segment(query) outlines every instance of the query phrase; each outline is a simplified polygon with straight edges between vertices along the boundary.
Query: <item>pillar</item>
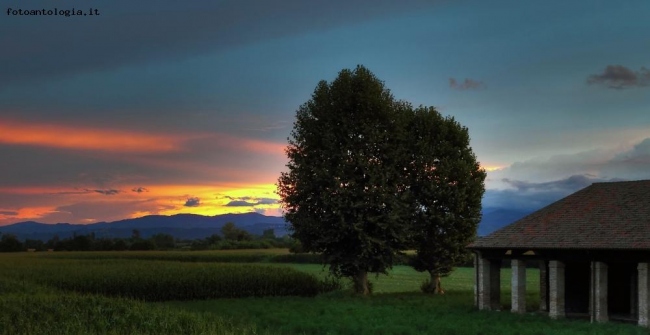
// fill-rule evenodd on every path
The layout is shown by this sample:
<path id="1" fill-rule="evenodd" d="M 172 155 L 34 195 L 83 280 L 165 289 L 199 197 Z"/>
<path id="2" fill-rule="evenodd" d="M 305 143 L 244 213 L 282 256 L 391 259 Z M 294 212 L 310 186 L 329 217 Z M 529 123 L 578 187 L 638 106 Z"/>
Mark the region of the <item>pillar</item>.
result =
<path id="1" fill-rule="evenodd" d="M 498 310 L 500 307 L 500 261 L 492 261 L 478 256 L 477 261 L 478 265 L 477 278 L 477 291 L 476 289 L 477 297 L 477 305 L 480 310 Z"/>
<path id="2" fill-rule="evenodd" d="M 650 328 L 650 278 L 649 273 L 650 267 L 650 263 L 639 263 L 637 268 L 638 270 L 638 325 Z"/>
<path id="3" fill-rule="evenodd" d="M 521 260 L 513 259 L 511 262 L 511 270 L 512 275 L 511 282 L 511 303 L 512 307 L 511 311 L 514 313 L 526 313 L 526 302 L 525 298 L 526 290 L 526 272 L 525 261 Z"/>
<path id="4" fill-rule="evenodd" d="M 539 312 L 548 312 L 548 293 L 549 289 L 548 280 L 548 263 L 544 260 L 539 260 L 539 267 L 540 281 L 539 279 L 540 287 L 539 291 L 540 293 L 540 299 Z"/>
<path id="5" fill-rule="evenodd" d="M 550 261 L 549 264 L 549 311 L 549 316 L 554 319 L 563 318 L 565 317 L 565 266 L 563 262 L 557 261 Z"/>
<path id="6" fill-rule="evenodd" d="M 591 274 L 592 278 L 591 297 L 591 305 L 592 307 L 590 311 L 592 322 L 604 322 L 608 321 L 608 269 L 607 264 L 600 262 L 591 262 Z"/>

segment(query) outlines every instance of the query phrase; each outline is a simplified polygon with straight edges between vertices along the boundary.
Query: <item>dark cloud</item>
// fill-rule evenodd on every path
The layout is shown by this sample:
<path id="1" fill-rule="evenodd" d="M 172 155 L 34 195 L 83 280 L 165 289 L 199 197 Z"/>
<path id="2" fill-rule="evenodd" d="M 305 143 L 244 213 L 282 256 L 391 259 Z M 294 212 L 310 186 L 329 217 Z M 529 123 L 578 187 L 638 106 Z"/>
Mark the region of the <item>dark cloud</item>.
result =
<path id="1" fill-rule="evenodd" d="M 74 188 L 74 191 L 70 191 L 50 192 L 45 194 L 52 195 L 75 195 L 93 193 L 97 193 L 105 195 L 115 195 L 121 193 L 122 191 L 115 189 L 89 189 L 85 188 L 85 189 Z"/>
<path id="2" fill-rule="evenodd" d="M 650 86 L 650 72 L 647 68 L 643 67 L 638 71 L 634 71 L 622 65 L 608 65 L 601 74 L 595 74 L 588 77 L 587 83 L 591 85 L 595 84 L 602 85 L 608 88 L 617 89 L 623 89 L 633 87 L 643 87 Z"/>
<path id="3" fill-rule="evenodd" d="M 237 207 L 241 207 L 263 205 L 277 204 L 279 200 L 270 198 L 260 198 L 250 197 L 246 196 L 246 197 L 235 198 L 228 196 L 225 197 L 231 200 L 228 204 L 224 206 Z"/>
<path id="4" fill-rule="evenodd" d="M 587 175 L 574 175 L 565 179 L 548 182 L 535 183 L 517 180 L 511 180 L 507 178 L 502 179 L 502 181 L 514 187 L 519 191 L 539 191 L 562 190 L 577 190 L 591 185 L 595 179 Z"/>
<path id="5" fill-rule="evenodd" d="M 101 16 L 85 19 L 70 20 L 64 25 L 59 18 L 40 17 L 26 25 L 24 17 L 5 16 L 0 22 L 0 31 L 11 31 L 11 34 L 0 34 L 0 43 L 4 49 L 0 56 L 0 62 L 3 66 L 3 76 L 0 87 L 19 81 L 31 81 L 49 77 L 105 70 L 158 59 L 178 59 L 270 39 L 339 27 L 345 25 L 399 15 L 432 6 L 432 2 L 427 0 L 410 0 L 397 2 L 385 0 L 375 2 L 370 7 L 365 0 L 337 0 L 323 1 L 284 0 L 281 4 L 264 0 L 237 0 L 213 2 L 181 2 L 174 0 L 157 0 L 154 8 L 147 4 L 123 0 L 115 0 L 102 3 Z M 36 0 L 29 3 L 29 7 L 38 8 L 50 6 L 51 1 Z"/>
<path id="6" fill-rule="evenodd" d="M 138 187 L 134 188 L 130 191 L 138 193 L 149 192 L 147 188 L 141 187 Z"/>
<path id="7" fill-rule="evenodd" d="M 571 194 L 596 182 L 607 182 L 622 181 L 625 179 L 615 178 L 599 178 L 589 175 L 574 175 L 563 179 L 539 183 L 516 180 L 503 179 L 503 181 L 514 187 L 514 189 L 496 190 L 486 190 L 483 200 L 483 207 L 488 208 L 504 208 L 528 211 L 536 210 Z"/>
<path id="8" fill-rule="evenodd" d="M 257 200 L 257 204 L 260 205 L 264 205 L 277 204 L 278 202 L 278 200 L 277 199 L 267 198 L 260 198 Z"/>
<path id="9" fill-rule="evenodd" d="M 234 207 L 242 207 L 251 206 L 255 206 L 255 203 L 251 203 L 246 201 L 238 200 L 233 200 L 226 204 L 225 206 Z"/>
<path id="10" fill-rule="evenodd" d="M 67 191 L 53 192 L 49 192 L 45 194 L 52 195 L 75 195 L 92 193 L 95 191 L 93 190 L 86 189 L 80 190 L 79 191 L 76 187 L 75 190 L 77 191 Z"/>
<path id="11" fill-rule="evenodd" d="M 108 195 L 115 195 L 121 192 L 120 190 L 110 189 L 92 189 L 94 190 L 85 189 L 85 191 L 99 193 L 99 194 Z"/>
<path id="12" fill-rule="evenodd" d="M 461 83 L 457 83 L 459 82 L 454 78 L 449 78 L 449 84 L 450 88 L 458 90 L 477 90 L 486 88 L 486 86 L 484 82 L 468 78 L 464 79 L 465 80 Z"/>
<path id="13" fill-rule="evenodd" d="M 0 215 L 11 216 L 19 215 L 18 214 L 18 212 L 16 211 L 0 211 Z"/>
<path id="14" fill-rule="evenodd" d="M 184 205 L 186 207 L 196 207 L 200 206 L 200 199 L 197 197 L 192 197 L 187 199 Z"/>

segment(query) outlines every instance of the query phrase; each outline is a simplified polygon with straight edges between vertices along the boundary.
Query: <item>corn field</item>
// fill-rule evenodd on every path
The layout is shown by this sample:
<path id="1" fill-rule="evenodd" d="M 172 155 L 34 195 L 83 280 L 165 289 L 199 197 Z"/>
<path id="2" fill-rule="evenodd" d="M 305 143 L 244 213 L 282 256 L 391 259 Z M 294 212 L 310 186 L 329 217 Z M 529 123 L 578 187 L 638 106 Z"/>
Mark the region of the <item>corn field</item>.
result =
<path id="1" fill-rule="evenodd" d="M 323 291 L 326 286 L 315 276 L 289 268 L 259 264 L 243 264 L 196 262 L 184 262 L 134 259 L 105 259 L 100 261 L 85 259 L 55 259 L 48 257 L 24 257 L 22 261 L 0 262 L 1 276 L 20 282 L 28 282 L 62 290 L 128 298 L 147 301 L 191 300 L 272 296 L 313 296 Z"/>

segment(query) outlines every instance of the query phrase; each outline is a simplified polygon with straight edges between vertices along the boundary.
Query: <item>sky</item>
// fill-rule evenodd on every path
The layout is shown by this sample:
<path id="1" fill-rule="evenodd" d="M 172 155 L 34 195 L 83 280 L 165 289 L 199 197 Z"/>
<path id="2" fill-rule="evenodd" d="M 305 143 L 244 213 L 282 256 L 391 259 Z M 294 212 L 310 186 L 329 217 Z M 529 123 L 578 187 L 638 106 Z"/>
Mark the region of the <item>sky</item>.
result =
<path id="1" fill-rule="evenodd" d="M 299 106 L 308 100 L 320 80 L 332 81 L 340 70 L 362 64 L 384 82 L 395 98 L 417 105 L 435 106 L 443 115 L 451 115 L 469 129 L 472 147 L 481 165 L 488 171 L 483 208 L 537 209 L 594 182 L 650 179 L 650 2 L 645 0 L 613 1 L 496 1 L 228 0 L 222 1 L 30 0 L 0 0 L 0 30 L 0 225 L 31 220 L 47 223 L 91 223 L 158 214 L 190 213 L 208 215 L 249 212 L 281 216 L 275 184 L 287 161 L 284 151 Z M 34 9 L 59 15 L 22 15 Z"/>

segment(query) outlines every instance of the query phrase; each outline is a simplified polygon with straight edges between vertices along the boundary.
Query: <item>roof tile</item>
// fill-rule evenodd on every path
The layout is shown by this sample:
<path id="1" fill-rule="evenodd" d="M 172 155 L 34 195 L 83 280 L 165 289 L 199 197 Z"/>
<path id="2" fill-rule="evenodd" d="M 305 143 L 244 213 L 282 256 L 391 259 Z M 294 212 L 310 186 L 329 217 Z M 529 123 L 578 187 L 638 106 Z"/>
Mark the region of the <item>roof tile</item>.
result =
<path id="1" fill-rule="evenodd" d="M 639 181 L 595 183 L 539 210 L 472 243 L 469 247 L 475 249 L 500 248 L 561 249 L 623 249 L 650 250 L 650 179 Z"/>

